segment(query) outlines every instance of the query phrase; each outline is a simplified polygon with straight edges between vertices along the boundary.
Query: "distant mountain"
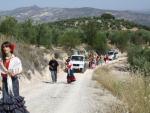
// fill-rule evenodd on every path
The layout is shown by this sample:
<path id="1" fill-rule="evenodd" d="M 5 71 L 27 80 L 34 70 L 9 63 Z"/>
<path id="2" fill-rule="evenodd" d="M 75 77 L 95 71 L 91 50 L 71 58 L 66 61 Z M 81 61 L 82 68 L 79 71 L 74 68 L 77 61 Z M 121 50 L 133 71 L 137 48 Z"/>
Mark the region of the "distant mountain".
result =
<path id="1" fill-rule="evenodd" d="M 76 18 L 81 17 L 98 16 L 99 16 L 104 13 L 111 13 L 117 18 L 123 18 L 127 20 L 133 21 L 140 24 L 145 25 L 146 25 L 150 26 L 150 12 L 148 13 L 141 12 L 125 11 L 106 10 L 91 8 L 87 7 L 79 8 L 51 8 L 47 7 L 45 8 L 41 8 L 35 5 L 30 7 L 26 7 L 18 8 L 13 10 L 7 11 L 0 11 L 0 16 L 12 16 L 16 18 L 17 20 L 22 21 L 26 20 L 26 19 L 30 18 L 36 21 L 45 22 L 51 22 L 66 19 Z"/>
<path id="2" fill-rule="evenodd" d="M 144 10 L 138 11 L 141 13 L 145 14 L 149 14 L 150 16 L 150 9 L 146 9 L 148 10 Z"/>

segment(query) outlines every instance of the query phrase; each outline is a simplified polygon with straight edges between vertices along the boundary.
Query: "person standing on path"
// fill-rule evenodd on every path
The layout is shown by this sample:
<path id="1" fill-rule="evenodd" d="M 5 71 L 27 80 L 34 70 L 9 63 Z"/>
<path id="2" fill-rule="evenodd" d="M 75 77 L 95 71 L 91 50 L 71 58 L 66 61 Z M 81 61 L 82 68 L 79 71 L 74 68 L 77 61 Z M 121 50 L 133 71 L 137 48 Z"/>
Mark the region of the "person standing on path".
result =
<path id="1" fill-rule="evenodd" d="M 55 58 L 52 58 L 49 62 L 49 69 L 51 73 L 52 82 L 55 83 L 57 82 L 57 72 L 59 64 L 58 63 Z"/>
<path id="2" fill-rule="evenodd" d="M 20 96 L 19 91 L 19 82 L 18 77 L 22 72 L 22 64 L 20 59 L 13 54 L 15 47 L 15 45 L 7 41 L 8 42 L 4 42 L 1 46 L 2 60 L 0 62 L 0 73 L 2 77 L 2 99 L 0 99 L 0 113 L 29 113 L 26 108 L 25 105 L 24 97 Z"/>
<path id="3" fill-rule="evenodd" d="M 72 61 L 70 59 L 67 65 L 67 83 L 70 83 L 76 81 L 76 79 L 74 75 L 74 71 Z"/>

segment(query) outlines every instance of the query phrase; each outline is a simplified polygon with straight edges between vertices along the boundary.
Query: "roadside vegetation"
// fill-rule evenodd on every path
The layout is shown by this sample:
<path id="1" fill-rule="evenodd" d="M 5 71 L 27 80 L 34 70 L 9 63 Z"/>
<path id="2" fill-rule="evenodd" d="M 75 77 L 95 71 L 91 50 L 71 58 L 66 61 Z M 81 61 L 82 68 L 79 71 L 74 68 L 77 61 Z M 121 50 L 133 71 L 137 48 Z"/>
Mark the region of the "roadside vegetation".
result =
<path id="1" fill-rule="evenodd" d="M 121 103 L 113 105 L 112 108 L 113 113 L 128 113 L 126 112 L 133 113 L 150 113 L 150 79 L 149 77 L 145 78 L 145 77 L 140 75 L 139 73 L 135 75 L 133 75 L 125 79 L 119 79 L 118 76 L 120 75 L 112 74 L 111 69 L 110 69 L 107 67 L 103 67 L 101 68 L 96 70 L 93 76 L 93 79 L 98 81 L 99 82 L 107 89 L 112 92 L 112 94 L 118 97 L 118 98 L 124 103 L 120 104 Z"/>

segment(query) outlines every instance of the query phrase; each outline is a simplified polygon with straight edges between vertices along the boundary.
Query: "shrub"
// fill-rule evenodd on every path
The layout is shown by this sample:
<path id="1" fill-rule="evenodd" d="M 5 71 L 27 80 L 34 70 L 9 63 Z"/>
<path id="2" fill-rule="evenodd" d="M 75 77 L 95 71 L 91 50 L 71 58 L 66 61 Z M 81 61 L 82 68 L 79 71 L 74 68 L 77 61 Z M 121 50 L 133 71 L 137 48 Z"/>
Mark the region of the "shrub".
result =
<path id="1" fill-rule="evenodd" d="M 150 65 L 150 56 L 149 58 L 150 54 L 150 48 L 143 48 L 140 46 L 133 45 L 129 47 L 128 52 L 128 61 L 130 65 L 134 72 L 137 71 L 143 72 L 141 73 L 145 76 L 150 76 L 150 67 L 149 69 Z"/>

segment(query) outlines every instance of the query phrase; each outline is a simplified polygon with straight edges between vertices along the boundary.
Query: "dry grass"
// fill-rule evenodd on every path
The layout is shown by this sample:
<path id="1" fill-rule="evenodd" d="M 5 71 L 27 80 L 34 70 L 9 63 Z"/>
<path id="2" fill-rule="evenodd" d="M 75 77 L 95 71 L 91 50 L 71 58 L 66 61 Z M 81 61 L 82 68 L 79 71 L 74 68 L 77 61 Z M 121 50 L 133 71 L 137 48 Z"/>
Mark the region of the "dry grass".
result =
<path id="1" fill-rule="evenodd" d="M 106 88 L 111 91 L 114 95 L 118 96 L 122 102 L 126 104 L 130 113 L 150 113 L 150 80 L 148 77 L 146 78 L 142 76 L 132 75 L 134 76 L 129 77 L 126 81 L 118 79 L 116 75 L 112 75 L 111 71 L 106 67 L 102 67 L 104 68 L 97 69 L 94 74 L 93 79 L 97 80 L 99 82 Z M 124 113 L 125 109 L 126 109 L 125 105 L 117 105 L 116 107 L 114 106 L 112 110 L 113 112 L 114 113 Z"/>
<path id="2" fill-rule="evenodd" d="M 129 111 L 131 111 L 131 113 L 150 113 L 150 82 L 149 78 L 145 78 L 141 76 L 134 76 L 130 78 L 128 82 L 124 85 L 124 89 L 122 93 L 122 100 L 126 103 L 127 103 L 129 107 Z"/>
<path id="3" fill-rule="evenodd" d="M 100 69 L 98 69 L 96 70 L 94 75 L 93 78 L 94 79 L 101 83 L 104 87 L 110 91 L 115 95 L 119 95 L 118 96 L 120 95 L 120 91 L 122 87 L 121 88 L 122 84 L 121 81 L 119 81 L 115 75 L 111 74 L 110 69 L 108 69 L 108 68 L 104 66 L 105 67 L 103 67 Z"/>
<path id="4" fill-rule="evenodd" d="M 111 107 L 111 112 L 109 113 L 129 113 L 128 110 L 127 106 L 123 104 L 118 102 L 119 103 L 114 103 Z"/>

